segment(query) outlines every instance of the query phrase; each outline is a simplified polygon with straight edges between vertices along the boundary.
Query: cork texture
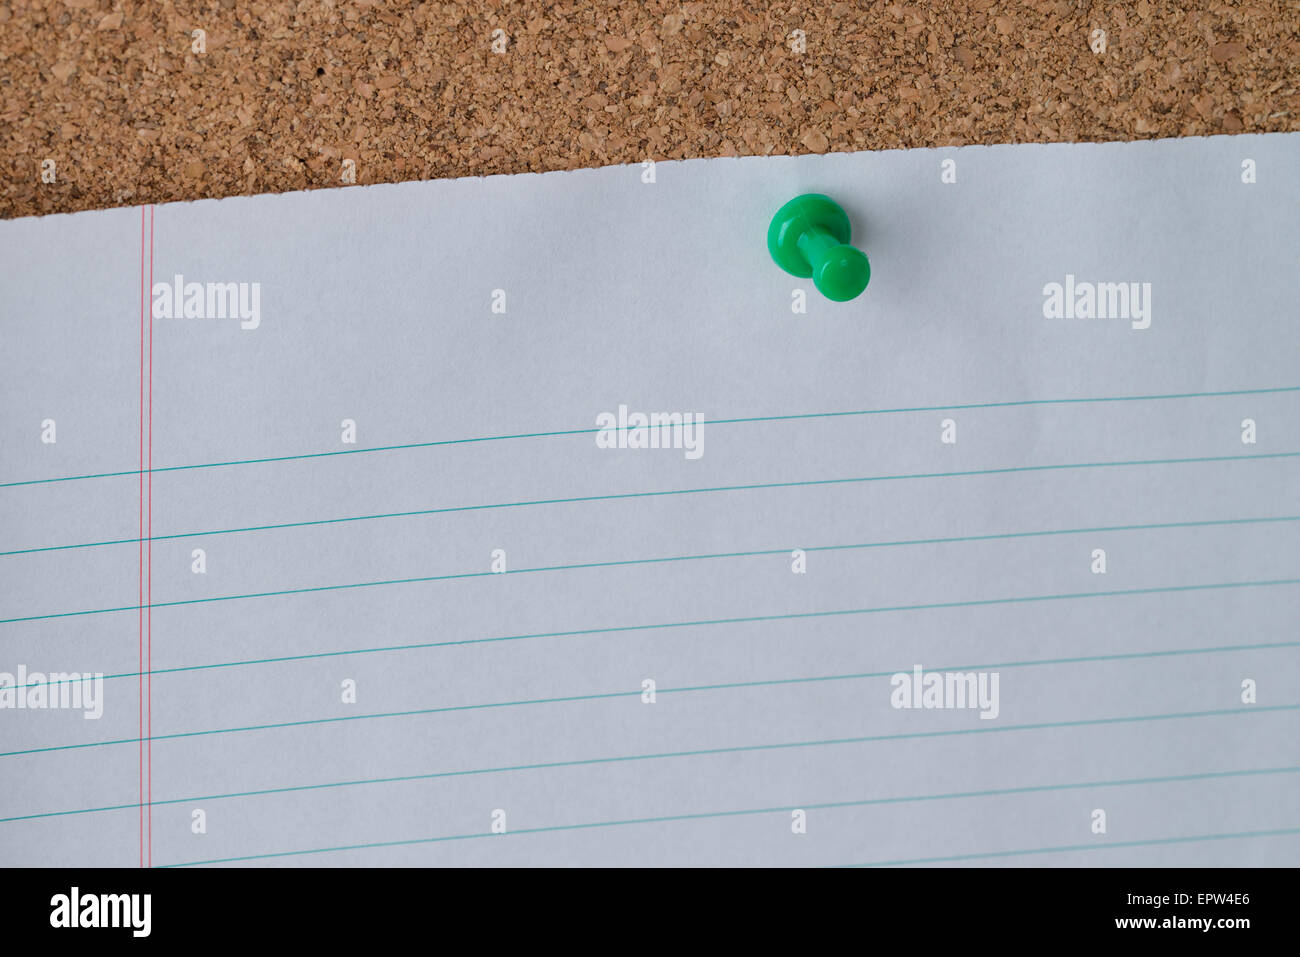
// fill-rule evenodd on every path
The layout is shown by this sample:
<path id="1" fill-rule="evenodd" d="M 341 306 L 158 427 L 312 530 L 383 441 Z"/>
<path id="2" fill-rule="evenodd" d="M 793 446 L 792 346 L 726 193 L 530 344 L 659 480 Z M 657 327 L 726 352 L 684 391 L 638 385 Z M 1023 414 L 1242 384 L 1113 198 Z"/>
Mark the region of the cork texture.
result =
<path id="1" fill-rule="evenodd" d="M 0 217 L 178 200 L 416 179 L 556 170 L 663 159 L 940 146 L 972 143 L 1092 141 L 1300 129 L 1300 5 L 1291 0 L 1209 3 L 952 0 L 948 2 L 771 3 L 759 2 L 382 3 L 377 0 L 154 2 L 107 0 L 14 0 L 0 4 Z"/>

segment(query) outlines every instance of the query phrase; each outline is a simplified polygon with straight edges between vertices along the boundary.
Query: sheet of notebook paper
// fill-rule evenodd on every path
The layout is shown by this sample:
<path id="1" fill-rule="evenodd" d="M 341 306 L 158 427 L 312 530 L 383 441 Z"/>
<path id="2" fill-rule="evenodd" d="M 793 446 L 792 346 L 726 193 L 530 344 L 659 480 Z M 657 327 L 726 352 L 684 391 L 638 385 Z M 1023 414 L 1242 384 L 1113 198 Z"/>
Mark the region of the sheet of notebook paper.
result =
<path id="1" fill-rule="evenodd" d="M 787 158 L 714 159 L 550 174 L 378 186 L 3 221 L 0 308 L 0 860 L 8 864 L 483 865 L 1294 864 L 1300 857 L 1300 133 L 1101 145 L 1005 146 Z M 836 305 L 770 262 L 763 240 L 772 212 L 799 192 L 825 192 L 846 207 L 875 274 L 863 297 Z"/>

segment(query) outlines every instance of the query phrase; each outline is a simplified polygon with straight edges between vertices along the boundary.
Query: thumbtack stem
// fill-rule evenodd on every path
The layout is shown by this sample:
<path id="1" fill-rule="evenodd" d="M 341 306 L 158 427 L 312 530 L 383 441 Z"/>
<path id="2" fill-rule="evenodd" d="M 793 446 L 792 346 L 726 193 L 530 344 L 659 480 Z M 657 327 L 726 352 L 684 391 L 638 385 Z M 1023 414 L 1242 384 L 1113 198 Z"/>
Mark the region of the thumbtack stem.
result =
<path id="1" fill-rule="evenodd" d="M 830 232 L 822 227 L 813 225 L 805 229 L 798 237 L 797 246 L 814 270 L 825 258 L 831 249 L 841 244 Z"/>

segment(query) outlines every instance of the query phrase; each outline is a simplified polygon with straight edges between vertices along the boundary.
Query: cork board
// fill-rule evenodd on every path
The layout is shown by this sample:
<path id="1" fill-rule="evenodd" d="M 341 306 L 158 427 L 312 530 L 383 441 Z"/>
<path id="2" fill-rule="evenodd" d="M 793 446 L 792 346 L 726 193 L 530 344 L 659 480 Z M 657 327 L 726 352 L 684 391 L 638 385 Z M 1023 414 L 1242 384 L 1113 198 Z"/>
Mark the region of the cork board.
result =
<path id="1" fill-rule="evenodd" d="M 1300 9 L 1288 0 L 1208 3 L 1190 11 L 1173 2 L 1100 3 L 1077 0 L 966 0 L 808 4 L 725 0 L 631 3 L 382 3 L 377 0 L 298 2 L 62 0 L 13 0 L 0 4 L 0 216 L 9 217 L 114 206 L 428 178 L 556 170 L 674 158 L 882 149 L 974 143 L 1092 141 L 1300 129 Z"/>

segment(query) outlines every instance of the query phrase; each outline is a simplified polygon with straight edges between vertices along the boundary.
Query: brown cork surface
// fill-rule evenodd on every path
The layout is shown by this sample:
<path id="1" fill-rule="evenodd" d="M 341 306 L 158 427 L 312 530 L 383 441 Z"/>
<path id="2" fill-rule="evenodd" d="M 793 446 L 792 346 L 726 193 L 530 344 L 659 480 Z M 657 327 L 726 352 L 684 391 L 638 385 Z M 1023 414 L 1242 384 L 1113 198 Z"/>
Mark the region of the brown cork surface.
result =
<path id="1" fill-rule="evenodd" d="M 142 2 L 115 0 L 9 0 L 0 3 L 0 217 L 343 185 L 349 164 L 358 183 L 562 169 L 673 158 L 834 151 L 1000 142 L 1106 140 L 1300 129 L 1300 4 L 1296 0 L 1081 2 L 1074 0 L 812 3 L 712 0 L 608 4 L 589 2 L 382 3 L 377 0 Z"/>

